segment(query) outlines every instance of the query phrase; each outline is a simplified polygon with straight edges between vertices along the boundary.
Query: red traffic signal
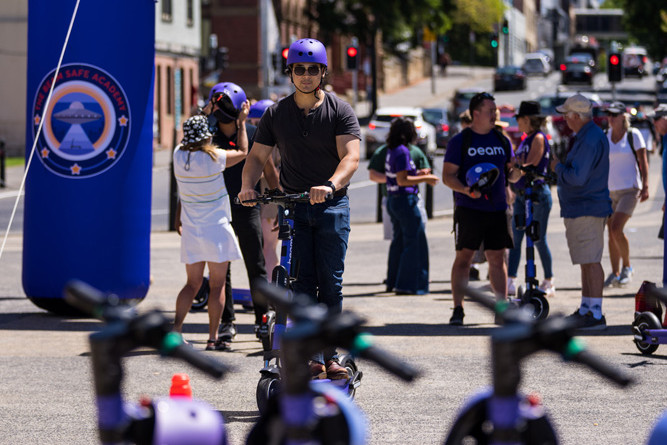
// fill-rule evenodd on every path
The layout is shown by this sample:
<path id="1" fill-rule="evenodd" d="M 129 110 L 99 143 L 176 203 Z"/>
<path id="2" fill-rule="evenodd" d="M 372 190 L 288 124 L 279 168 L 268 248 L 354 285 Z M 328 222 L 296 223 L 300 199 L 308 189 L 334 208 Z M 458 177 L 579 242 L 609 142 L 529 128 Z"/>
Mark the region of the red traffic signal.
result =
<path id="1" fill-rule="evenodd" d="M 289 51 L 289 47 L 284 47 L 281 52 L 282 58 L 286 60 L 288 56 Z"/>
<path id="2" fill-rule="evenodd" d="M 355 46 L 348 46 L 346 49 L 346 66 L 348 70 L 352 70 L 353 71 L 357 69 L 357 62 L 358 48 Z"/>
<path id="3" fill-rule="evenodd" d="M 623 77 L 623 72 L 622 61 L 619 53 L 611 53 L 608 57 L 608 65 L 607 69 L 608 79 L 609 82 L 621 82 Z"/>

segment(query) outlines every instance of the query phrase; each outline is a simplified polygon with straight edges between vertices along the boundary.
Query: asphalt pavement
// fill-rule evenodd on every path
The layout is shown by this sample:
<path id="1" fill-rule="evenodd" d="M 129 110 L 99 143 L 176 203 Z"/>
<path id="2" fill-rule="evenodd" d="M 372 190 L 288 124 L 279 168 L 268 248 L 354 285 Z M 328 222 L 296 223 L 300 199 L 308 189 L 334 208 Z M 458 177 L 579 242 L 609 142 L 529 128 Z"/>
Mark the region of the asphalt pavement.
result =
<path id="1" fill-rule="evenodd" d="M 423 296 L 398 296 L 383 292 L 388 241 L 383 240 L 381 224 L 369 223 L 352 225 L 344 279 L 344 308 L 361 314 L 380 345 L 422 370 L 422 377 L 410 386 L 398 381 L 367 361 L 358 360 L 364 376 L 355 400 L 367 415 L 371 444 L 442 444 L 459 407 L 478 388 L 490 385 L 489 335 L 500 330 L 493 322 L 493 315 L 473 303 L 467 301 L 464 327 L 450 327 L 447 323 L 451 313 L 450 273 L 454 252 L 451 218 L 446 216 L 427 221 L 430 256 L 431 294 Z M 661 281 L 663 266 L 663 244 L 657 238 L 664 195 L 661 191 L 659 157 L 651 156 L 650 201 L 639 204 L 625 231 L 630 241 L 635 276 L 629 287 L 606 290 L 603 308 L 608 324 L 607 330 L 581 334 L 590 349 L 635 378 L 638 383 L 626 390 L 619 389 L 579 366 L 563 363 L 560 358 L 543 352 L 525 361 L 522 388 L 540 394 L 563 444 L 645 444 L 651 425 L 665 408 L 664 397 L 656 384 L 664 380 L 667 346 L 661 346 L 653 356 L 641 356 L 634 345 L 630 331 L 634 308 L 634 295 L 643 280 Z M 23 294 L 21 283 L 21 233 L 11 233 L 0 263 L 0 444 L 96 444 L 95 411 L 87 337 L 102 326 L 95 320 L 54 316 L 34 306 Z M 195 397 L 205 400 L 223 414 L 231 444 L 240 444 L 258 416 L 254 393 L 262 364 L 260 343 L 253 336 L 253 315 L 237 307 L 238 334 L 230 352 L 205 352 L 235 368 L 224 380 L 215 381 L 177 361 L 162 359 L 151 350 L 134 351 L 125 361 L 124 393 L 131 402 L 143 396 L 156 397 L 168 394 L 171 377 L 176 372 L 189 372 Z M 140 311 L 156 308 L 172 318 L 176 295 L 185 281 L 185 269 L 179 261 L 179 237 L 175 233 L 160 231 L 151 233 L 151 273 L 154 280 Z M 549 222 L 548 237 L 554 260 L 556 296 L 550 299 L 551 314 L 570 314 L 578 305 L 581 289 L 579 269 L 570 264 L 555 188 L 554 205 Z M 383 106 L 400 97 L 423 97 L 422 105 L 431 100 L 446 100 L 447 92 L 471 80 L 463 68 L 460 77 L 452 69 L 441 97 L 432 97 L 430 80 L 379 99 Z M 207 314 L 199 311 L 186 316 L 185 336 L 195 347 L 203 350 L 207 336 Z M 235 288 L 248 286 L 243 265 L 237 261 L 231 266 Z M 9 171 L 9 191 L 19 187 L 20 170 Z M 602 267 L 609 272 L 609 258 L 605 251 Z"/>

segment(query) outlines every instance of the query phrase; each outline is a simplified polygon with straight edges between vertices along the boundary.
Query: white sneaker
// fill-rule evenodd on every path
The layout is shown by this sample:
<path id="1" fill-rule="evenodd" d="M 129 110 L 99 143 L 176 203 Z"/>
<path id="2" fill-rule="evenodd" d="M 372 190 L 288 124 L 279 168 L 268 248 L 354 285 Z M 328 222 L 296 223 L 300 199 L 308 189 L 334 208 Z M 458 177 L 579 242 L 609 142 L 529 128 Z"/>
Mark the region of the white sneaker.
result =
<path id="1" fill-rule="evenodd" d="M 551 297 L 555 296 L 556 287 L 553 284 L 553 280 L 551 279 L 546 279 L 539 285 L 538 289 L 545 293 L 546 297 Z"/>
<path id="2" fill-rule="evenodd" d="M 629 284 L 632 280 L 632 278 L 634 273 L 632 267 L 623 267 L 619 277 L 618 280 L 619 285 L 625 285 Z"/>
<path id="3" fill-rule="evenodd" d="M 514 278 L 508 277 L 507 283 L 508 289 L 508 295 L 512 296 L 516 295 L 516 290 Z"/>
<path id="4" fill-rule="evenodd" d="M 619 276 L 615 275 L 614 273 L 610 273 L 606 279 L 604 283 L 604 288 L 611 287 L 618 287 L 619 285 Z"/>

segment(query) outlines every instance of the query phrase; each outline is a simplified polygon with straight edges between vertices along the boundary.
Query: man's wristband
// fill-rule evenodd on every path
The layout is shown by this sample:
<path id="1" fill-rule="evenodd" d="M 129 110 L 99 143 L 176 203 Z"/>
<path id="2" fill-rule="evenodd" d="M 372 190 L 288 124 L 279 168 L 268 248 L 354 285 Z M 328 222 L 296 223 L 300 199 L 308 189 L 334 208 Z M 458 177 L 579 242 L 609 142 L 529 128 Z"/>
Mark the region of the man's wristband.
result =
<path id="1" fill-rule="evenodd" d="M 331 188 L 332 190 L 332 195 L 335 194 L 336 190 L 336 188 L 332 181 L 328 181 L 324 183 L 324 185 Z"/>

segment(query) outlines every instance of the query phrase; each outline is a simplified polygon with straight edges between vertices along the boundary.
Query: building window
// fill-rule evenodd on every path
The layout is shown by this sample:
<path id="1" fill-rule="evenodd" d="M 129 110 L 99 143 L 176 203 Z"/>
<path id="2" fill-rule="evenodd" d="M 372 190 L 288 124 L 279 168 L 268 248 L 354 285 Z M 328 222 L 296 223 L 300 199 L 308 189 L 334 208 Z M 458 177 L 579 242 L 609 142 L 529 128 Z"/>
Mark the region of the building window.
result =
<path id="1" fill-rule="evenodd" d="M 172 68 L 168 65 L 166 68 L 166 112 L 169 116 L 172 114 L 173 82 Z"/>
<path id="2" fill-rule="evenodd" d="M 187 26 L 192 27 L 194 24 L 194 10 L 193 0 L 187 0 L 187 15 L 186 22 Z"/>
<path id="3" fill-rule="evenodd" d="M 160 65 L 157 65 L 156 70 L 157 71 L 156 78 L 156 93 L 155 104 L 157 119 L 157 128 L 154 130 L 157 134 L 157 141 L 160 146 L 162 142 L 161 137 L 162 120 L 161 122 L 162 112 L 162 70 Z"/>
<path id="4" fill-rule="evenodd" d="M 161 5 L 162 6 L 161 11 L 161 15 L 162 21 L 167 22 L 171 22 L 172 20 L 172 0 L 162 0 Z"/>

